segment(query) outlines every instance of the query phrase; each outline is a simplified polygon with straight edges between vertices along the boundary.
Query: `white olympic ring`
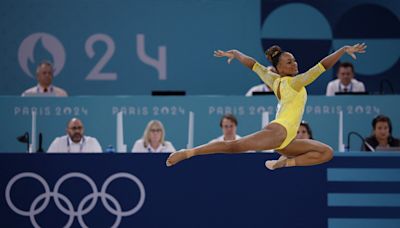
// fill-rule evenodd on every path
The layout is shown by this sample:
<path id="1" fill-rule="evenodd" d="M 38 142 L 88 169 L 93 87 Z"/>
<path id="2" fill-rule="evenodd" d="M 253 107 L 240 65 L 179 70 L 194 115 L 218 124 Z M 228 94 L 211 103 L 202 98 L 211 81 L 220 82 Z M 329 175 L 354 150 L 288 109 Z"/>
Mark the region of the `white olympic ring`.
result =
<path id="1" fill-rule="evenodd" d="M 68 173 L 59 178 L 54 187 L 54 191 L 51 191 L 49 186 L 45 179 L 36 173 L 28 172 L 24 172 L 18 174 L 11 178 L 6 187 L 5 196 L 8 206 L 16 213 L 23 216 L 29 216 L 33 227 L 40 227 L 35 218 L 35 216 L 43 212 L 50 202 L 51 197 L 53 197 L 55 204 L 60 211 L 69 216 L 67 223 L 64 227 L 71 227 L 76 216 L 81 227 L 88 227 L 83 220 L 83 216 L 89 213 L 96 205 L 99 196 L 103 205 L 107 211 L 116 216 L 116 219 L 112 227 L 118 227 L 123 217 L 130 216 L 138 212 L 143 205 L 145 200 L 145 191 L 143 183 L 135 176 L 129 173 L 122 172 L 113 174 L 106 179 L 99 192 L 95 182 L 90 177 L 85 174 L 77 172 Z M 11 199 L 11 189 L 15 182 L 23 178 L 32 178 L 38 180 L 42 185 L 45 192 L 37 196 L 33 201 L 28 211 L 22 210 L 15 206 Z M 108 193 L 106 191 L 111 182 L 119 178 L 126 178 L 132 181 L 138 186 L 140 193 L 140 198 L 136 206 L 129 210 L 123 212 L 120 204 L 116 198 Z M 64 195 L 59 192 L 60 187 L 66 180 L 71 178 L 79 178 L 85 180 L 90 185 L 92 192 L 84 197 L 80 202 L 76 211 L 74 209 L 72 202 Z M 37 208 L 38 203 L 44 200 L 43 204 Z M 91 201 L 85 209 L 84 207 L 90 199 Z M 110 206 L 109 202 L 111 202 L 114 207 Z M 60 200 L 64 202 L 63 205 Z"/>

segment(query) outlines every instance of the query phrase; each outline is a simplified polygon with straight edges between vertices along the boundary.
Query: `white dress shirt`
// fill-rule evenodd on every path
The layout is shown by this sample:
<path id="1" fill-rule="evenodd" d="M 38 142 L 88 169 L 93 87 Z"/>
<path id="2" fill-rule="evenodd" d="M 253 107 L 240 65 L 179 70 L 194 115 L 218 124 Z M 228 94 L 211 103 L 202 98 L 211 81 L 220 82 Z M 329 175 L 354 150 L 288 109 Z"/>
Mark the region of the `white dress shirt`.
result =
<path id="1" fill-rule="evenodd" d="M 28 96 L 50 96 L 67 97 L 68 95 L 65 90 L 62 89 L 58 87 L 51 85 L 48 88 L 46 92 L 45 92 L 43 87 L 42 86 L 38 84 L 38 85 L 24 91 L 21 96 L 23 97 Z"/>
<path id="2" fill-rule="evenodd" d="M 213 142 L 217 142 L 226 141 L 224 139 L 224 135 L 221 135 L 221 136 L 217 138 L 210 141 L 210 143 Z M 236 135 L 235 136 L 235 140 L 242 138 L 240 137 L 242 136 Z"/>
<path id="3" fill-rule="evenodd" d="M 337 79 L 330 82 L 329 83 L 326 90 L 326 96 L 334 96 L 336 92 L 365 92 L 365 88 L 364 83 L 355 79 L 352 79 L 349 85 L 346 86 L 341 83 L 339 79 Z"/>
<path id="4" fill-rule="evenodd" d="M 146 153 L 151 152 L 162 153 L 166 153 L 175 152 L 176 150 L 172 144 L 172 143 L 168 141 L 164 141 L 164 143 L 159 145 L 158 148 L 155 148 L 151 147 L 151 145 L 144 146 L 144 140 L 142 139 L 140 139 L 136 141 L 131 151 L 131 152 Z"/>
<path id="5" fill-rule="evenodd" d="M 47 153 L 66 152 L 77 153 L 81 152 L 90 153 L 98 152 L 102 152 L 102 149 L 100 144 L 96 138 L 88 136 L 83 136 L 80 142 L 78 143 L 73 142 L 68 135 L 64 136 L 55 138 L 48 149 Z"/>
<path id="6" fill-rule="evenodd" d="M 265 85 L 267 84 L 262 84 L 254 86 L 253 87 L 249 89 L 245 96 L 252 96 L 253 94 L 253 92 L 267 92 L 272 91 Z"/>

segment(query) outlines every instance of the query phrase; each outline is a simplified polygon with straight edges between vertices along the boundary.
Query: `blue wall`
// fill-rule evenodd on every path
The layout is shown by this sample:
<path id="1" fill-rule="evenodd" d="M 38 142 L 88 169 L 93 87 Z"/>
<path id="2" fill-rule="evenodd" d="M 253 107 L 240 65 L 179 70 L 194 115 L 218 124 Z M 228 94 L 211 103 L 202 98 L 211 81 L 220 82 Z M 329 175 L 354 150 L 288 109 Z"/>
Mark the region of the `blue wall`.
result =
<path id="1" fill-rule="evenodd" d="M 219 120 L 223 114 L 232 113 L 237 116 L 239 122 L 238 129 L 238 134 L 243 136 L 252 133 L 261 129 L 261 118 L 263 110 L 270 112 L 270 122 L 274 119 L 277 99 L 273 96 L 255 97 L 231 96 L 194 96 L 180 97 L 119 96 L 115 97 L 81 97 L 59 98 L 42 98 L 0 97 L 0 105 L 2 109 L 0 117 L 4 130 L 0 132 L 1 143 L 0 152 L 15 151 L 25 152 L 25 146 L 17 141 L 15 137 L 31 130 L 31 111 L 36 110 L 38 114 L 37 121 L 37 130 L 44 133 L 44 145 L 46 149 L 54 138 L 65 134 L 67 121 L 76 116 L 82 120 L 85 126 L 87 135 L 97 137 L 104 149 L 109 143 L 115 146 L 116 134 L 116 112 L 121 111 L 125 112 L 124 119 L 124 141 L 130 151 L 135 140 L 141 137 L 147 122 L 153 119 L 159 119 L 164 123 L 166 130 L 166 139 L 172 142 L 176 148 L 184 148 L 187 144 L 189 111 L 195 112 L 195 119 L 194 144 L 199 145 L 207 142 L 221 135 Z M 338 131 L 339 111 L 343 110 L 344 122 L 344 136 L 351 131 L 355 131 L 367 137 L 371 132 L 371 121 L 377 114 L 385 114 L 391 117 L 393 124 L 393 134 L 398 137 L 400 133 L 400 110 L 396 105 L 399 100 L 399 96 L 342 96 L 335 97 L 314 96 L 309 96 L 303 119 L 309 122 L 313 130 L 314 138 L 323 141 L 338 150 Z M 352 138 L 352 149 L 359 150 L 361 142 L 356 138 Z"/>
<path id="2" fill-rule="evenodd" d="M 364 42 L 368 44 L 368 53 L 359 57 L 356 66 L 357 77 L 366 83 L 369 91 L 378 92 L 381 79 L 389 79 L 396 89 L 400 93 L 399 61 L 400 41 L 399 19 L 400 5 L 398 1 L 388 0 L 334 1 L 299 1 L 295 2 L 264 0 L 247 1 L 239 0 L 200 1 L 196 0 L 145 0 L 60 1 L 40 0 L 36 1 L 22 0 L 18 1 L 6 0 L 0 3 L 0 70 L 2 77 L 0 95 L 18 95 L 36 83 L 34 77 L 35 66 L 44 58 L 55 63 L 56 73 L 54 83 L 66 89 L 70 95 L 148 95 L 153 90 L 167 89 L 172 90 L 185 90 L 190 94 L 209 94 L 242 95 L 252 86 L 259 83 L 259 79 L 252 73 L 237 63 L 228 66 L 224 60 L 214 58 L 211 53 L 217 49 L 239 49 L 267 65 L 262 50 L 273 44 L 279 44 L 296 55 L 302 72 L 345 43 Z M 312 94 L 323 94 L 333 72 L 329 71 L 308 88 Z"/>
<path id="3" fill-rule="evenodd" d="M 118 203 L 124 213 L 129 211 L 143 199 L 143 203 L 134 214 L 121 217 L 120 227 L 296 227 L 306 228 L 313 227 L 346 228 L 354 227 L 377 228 L 394 228 L 400 226 L 400 216 L 398 212 L 400 205 L 400 156 L 395 153 L 348 153 L 344 156 L 335 156 L 331 162 L 320 166 L 290 168 L 273 171 L 267 170 L 264 166 L 264 161 L 278 156 L 270 154 L 252 154 L 238 155 L 213 155 L 194 158 L 170 168 L 164 167 L 167 155 L 155 154 L 82 154 L 72 156 L 59 154 L 0 154 L 0 188 L 2 193 L 0 199 L 1 227 L 31 227 L 30 214 L 41 227 L 61 227 L 68 223 L 70 217 L 72 227 L 81 227 L 77 216 L 72 216 L 84 199 L 88 199 L 83 207 L 82 220 L 90 227 L 110 227 L 117 218 L 106 208 L 100 199 L 101 194 L 88 195 L 95 191 L 91 187 L 100 192 L 102 187 L 114 202 L 108 200 L 109 205 L 116 209 Z M 136 177 L 143 187 L 142 193 L 139 185 L 126 178 L 116 178 L 107 185 L 106 181 L 111 175 L 125 173 L 129 178 Z M 66 196 L 59 199 L 64 209 L 69 201 L 72 207 L 64 213 L 56 205 L 53 198 L 61 195 Z M 19 209 L 28 212 L 23 216 L 13 211 L 6 200 L 6 192 L 10 193 L 9 201 Z M 14 178 L 25 173 L 36 174 L 35 178 L 26 176 L 19 179 Z M 40 196 L 47 198 L 48 202 L 38 201 Z M 40 195 L 45 193 L 43 185 L 48 186 L 48 194 Z M 98 202 L 92 205 L 92 195 Z M 44 181 L 42 186 L 36 177 Z M 57 182 L 60 186 L 56 192 Z"/>

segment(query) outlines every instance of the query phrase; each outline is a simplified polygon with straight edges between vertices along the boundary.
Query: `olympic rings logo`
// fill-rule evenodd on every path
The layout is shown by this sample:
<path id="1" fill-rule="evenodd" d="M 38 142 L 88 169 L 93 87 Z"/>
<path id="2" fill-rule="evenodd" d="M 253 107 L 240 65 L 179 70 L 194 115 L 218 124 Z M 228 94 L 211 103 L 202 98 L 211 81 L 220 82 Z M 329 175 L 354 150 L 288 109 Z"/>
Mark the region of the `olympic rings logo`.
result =
<path id="1" fill-rule="evenodd" d="M 117 217 L 112 227 L 118 227 L 123 217 L 130 216 L 138 212 L 143 205 L 145 200 L 145 191 L 143 183 L 135 176 L 129 173 L 122 172 L 113 174 L 106 179 L 99 192 L 95 183 L 90 177 L 85 174 L 77 172 L 68 173 L 59 178 L 54 187 L 54 191 L 50 191 L 50 187 L 43 177 L 35 173 L 29 172 L 24 172 L 16 175 L 9 181 L 6 187 L 5 196 L 8 206 L 16 213 L 23 216 L 29 216 L 32 224 L 35 228 L 40 227 L 35 218 L 35 216 L 43 212 L 50 202 L 51 197 L 53 197 L 55 204 L 60 211 L 69 216 L 67 223 L 62 227 L 70 227 L 76 216 L 81 227 L 88 227 L 85 223 L 83 216 L 89 213 L 95 206 L 99 197 L 106 210 Z M 44 189 L 44 192 L 36 197 L 31 204 L 29 210 L 24 210 L 17 208 L 11 199 L 10 193 L 13 185 L 22 178 L 33 178 L 40 182 Z M 140 198 L 136 206 L 127 211 L 123 211 L 120 204 L 115 197 L 106 192 L 110 183 L 119 178 L 127 178 L 133 182 L 138 186 L 140 193 Z M 79 204 L 77 210 L 75 210 L 71 201 L 64 195 L 59 192 L 59 190 L 63 182 L 71 178 L 80 178 L 86 181 L 90 185 L 92 192 L 84 197 Z M 39 202 L 44 200 L 43 204 L 38 207 Z M 90 199 L 91 201 L 85 209 L 84 207 Z M 113 204 L 114 208 L 109 204 L 109 200 Z M 60 203 L 63 201 L 64 205 Z M 65 204 L 68 208 L 64 207 Z"/>

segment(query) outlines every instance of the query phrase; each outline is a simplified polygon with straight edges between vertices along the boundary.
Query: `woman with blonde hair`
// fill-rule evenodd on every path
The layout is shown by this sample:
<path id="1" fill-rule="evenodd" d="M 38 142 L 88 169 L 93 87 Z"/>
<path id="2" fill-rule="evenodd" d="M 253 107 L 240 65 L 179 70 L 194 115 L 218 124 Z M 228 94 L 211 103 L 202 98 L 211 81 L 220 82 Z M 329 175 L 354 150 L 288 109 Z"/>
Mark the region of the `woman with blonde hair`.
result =
<path id="1" fill-rule="evenodd" d="M 144 131 L 143 136 L 142 138 L 136 141 L 132 149 L 132 152 L 171 152 L 175 151 L 175 149 L 171 142 L 167 141 L 165 141 L 165 130 L 163 125 L 160 121 L 156 120 L 151 120 L 147 125 Z"/>

